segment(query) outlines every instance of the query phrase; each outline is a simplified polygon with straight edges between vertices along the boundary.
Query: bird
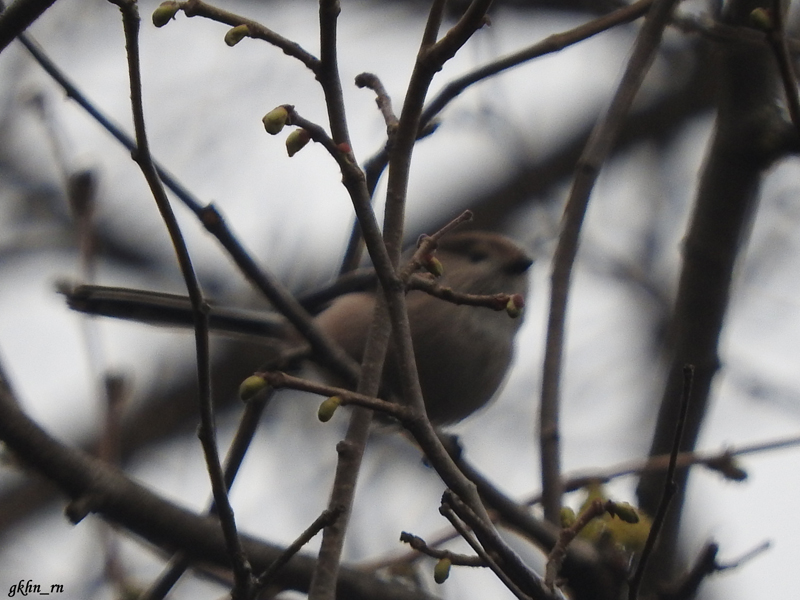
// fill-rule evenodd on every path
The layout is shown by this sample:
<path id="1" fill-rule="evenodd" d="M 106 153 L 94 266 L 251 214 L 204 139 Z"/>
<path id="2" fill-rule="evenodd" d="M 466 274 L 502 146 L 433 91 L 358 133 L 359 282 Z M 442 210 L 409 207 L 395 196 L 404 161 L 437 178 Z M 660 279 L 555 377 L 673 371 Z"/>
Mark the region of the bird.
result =
<path id="1" fill-rule="evenodd" d="M 501 386 L 512 360 L 514 339 L 522 320 L 512 318 L 505 312 L 477 306 L 457 305 L 419 290 L 410 290 L 407 296 L 407 308 L 416 363 L 427 414 L 433 425 L 448 425 L 462 420 L 487 404 Z M 439 241 L 436 255 L 444 270 L 437 282 L 458 292 L 475 295 L 518 294 L 525 296 L 528 290 L 528 270 L 533 261 L 525 251 L 507 237 L 491 232 L 473 230 L 446 235 Z M 361 360 L 376 301 L 375 292 L 353 292 L 339 297 L 316 317 L 316 324 L 357 361 Z M 391 342 L 382 382 L 382 393 L 403 402 L 395 350 Z"/>

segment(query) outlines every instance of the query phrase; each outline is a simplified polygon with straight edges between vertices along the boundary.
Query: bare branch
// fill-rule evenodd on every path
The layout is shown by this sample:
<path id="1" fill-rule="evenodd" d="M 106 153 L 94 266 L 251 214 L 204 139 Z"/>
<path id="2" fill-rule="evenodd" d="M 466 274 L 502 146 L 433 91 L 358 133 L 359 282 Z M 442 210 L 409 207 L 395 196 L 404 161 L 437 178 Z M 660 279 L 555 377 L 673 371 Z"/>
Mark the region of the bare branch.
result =
<path id="1" fill-rule="evenodd" d="M 440 549 L 428 546 L 422 538 L 406 532 L 401 532 L 400 541 L 407 544 L 416 551 L 430 557 L 440 559 L 447 558 L 453 565 L 478 567 L 487 566 L 485 562 L 481 557 L 454 553 L 448 550 Z"/>
<path id="2" fill-rule="evenodd" d="M 656 0 L 650 9 L 636 41 L 633 52 L 611 104 L 604 115 L 596 124 L 576 168 L 576 175 L 564 212 L 561 231 L 553 260 L 546 346 L 542 380 L 539 427 L 541 451 L 543 499 L 546 518 L 553 523 L 557 523 L 561 502 L 562 487 L 560 467 L 559 420 L 560 384 L 567 305 L 572 269 L 579 245 L 579 238 L 590 195 L 602 164 L 608 155 L 636 94 L 652 61 L 677 0 Z"/>
<path id="3" fill-rule="evenodd" d="M 233 512 L 228 496 L 216 441 L 216 431 L 211 391 L 209 338 L 207 309 L 183 236 L 150 156 L 143 111 L 138 39 L 140 21 L 136 4 L 131 0 L 111 0 L 121 10 L 125 35 L 134 125 L 136 133 L 136 150 L 133 155 L 147 181 L 172 241 L 191 302 L 194 319 L 201 424 L 198 433 L 204 453 L 222 529 L 234 568 L 235 586 L 232 595 L 235 600 L 246 600 L 250 587 L 251 572 L 238 535 Z"/>
<path id="4" fill-rule="evenodd" d="M 47 478 L 71 499 L 80 501 L 87 510 L 123 527 L 167 551 L 184 550 L 193 562 L 214 564 L 224 568 L 230 568 L 230 560 L 217 518 L 199 516 L 169 502 L 128 478 L 119 470 L 79 450 L 65 445 L 48 435 L 22 411 L 0 366 L 0 439 L 25 465 Z M 371 574 L 343 567 L 340 572 L 337 590 L 345 597 L 361 600 L 368 600 L 378 597 L 388 600 L 436 600 L 419 589 L 409 590 L 392 582 L 384 582 Z M 308 556 L 297 555 L 278 573 L 278 582 L 289 589 L 307 592 L 315 561 Z M 274 562 L 285 549 L 242 535 L 242 543 L 255 570 L 262 571 Z"/>
<path id="5" fill-rule="evenodd" d="M 466 525 L 461 521 L 452 507 L 448 504 L 443 503 L 440 508 L 440 513 L 448 519 L 453 527 L 458 533 L 476 552 L 480 558 L 495 574 L 502 583 L 520 600 L 530 600 L 530 596 L 524 593 L 519 587 L 497 563 L 470 531 Z"/>
<path id="6" fill-rule="evenodd" d="M 680 409 L 677 421 L 675 425 L 674 439 L 664 486 L 663 494 L 635 572 L 630 581 L 628 599 L 637 600 L 640 586 L 646 571 L 650 557 L 661 529 L 663 527 L 670 502 L 677 491 L 677 483 L 675 477 L 678 455 L 680 450 L 690 404 L 694 375 L 694 365 L 685 365 L 683 373 L 684 382 L 680 403 Z"/>
<path id="7" fill-rule="evenodd" d="M 0 2 L 0 38 L 0 53 L 18 36 L 24 32 L 29 26 L 55 2 L 55 0 L 15 0 L 10 6 L 5 7 L 4 3 Z"/>
<path id="8" fill-rule="evenodd" d="M 259 23 L 206 3 L 201 0 L 189 0 L 178 4 L 187 17 L 199 16 L 234 27 L 242 25 L 248 26 L 248 37 L 264 40 L 280 49 L 287 55 L 299 60 L 317 76 L 320 66 L 320 60 L 305 50 L 298 44 L 280 35 Z"/>

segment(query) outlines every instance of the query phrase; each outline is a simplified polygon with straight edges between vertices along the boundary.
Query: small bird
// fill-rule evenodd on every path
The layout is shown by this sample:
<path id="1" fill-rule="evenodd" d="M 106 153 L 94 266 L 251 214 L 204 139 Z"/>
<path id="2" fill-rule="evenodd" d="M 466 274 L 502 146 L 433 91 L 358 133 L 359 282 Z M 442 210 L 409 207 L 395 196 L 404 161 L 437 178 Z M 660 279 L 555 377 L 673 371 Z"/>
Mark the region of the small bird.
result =
<path id="1" fill-rule="evenodd" d="M 505 312 L 482 307 L 454 304 L 418 290 L 408 292 L 407 303 L 413 344 L 423 396 L 429 418 L 435 425 L 445 425 L 462 420 L 486 404 L 500 387 L 511 362 L 514 338 L 522 320 L 512 318 Z M 533 261 L 518 245 L 502 235 L 483 231 L 467 231 L 444 236 L 438 243 L 436 256 L 443 267 L 443 274 L 436 282 L 457 292 L 476 295 L 525 294 L 528 288 L 527 272 Z M 65 284 L 59 287 L 71 308 L 84 312 L 161 325 L 194 326 L 189 300 L 184 296 L 101 286 L 73 286 Z M 361 360 L 375 305 L 375 291 L 359 291 L 337 296 L 315 319 L 318 326 L 357 361 Z M 308 346 L 280 315 L 211 306 L 208 322 L 213 331 L 271 339 L 274 353 L 283 356 L 304 356 Z M 402 402 L 395 353 L 390 345 L 380 394 Z"/>
<path id="2" fill-rule="evenodd" d="M 446 425 L 462 420 L 486 404 L 498 390 L 511 363 L 514 337 L 522 320 L 511 318 L 506 312 L 480 307 L 454 304 L 418 290 L 408 292 L 407 303 L 412 339 L 423 396 L 429 418 L 435 425 Z M 435 253 L 443 267 L 443 275 L 437 282 L 458 292 L 480 295 L 509 294 L 526 294 L 528 287 L 527 272 L 533 261 L 520 247 L 504 236 L 484 231 L 470 231 L 443 236 Z M 315 319 L 319 327 L 339 344 L 357 361 L 361 360 L 375 304 L 375 293 L 358 292 L 340 296 Z M 393 398 L 401 398 L 398 369 L 391 346 L 384 373 L 382 392 Z"/>

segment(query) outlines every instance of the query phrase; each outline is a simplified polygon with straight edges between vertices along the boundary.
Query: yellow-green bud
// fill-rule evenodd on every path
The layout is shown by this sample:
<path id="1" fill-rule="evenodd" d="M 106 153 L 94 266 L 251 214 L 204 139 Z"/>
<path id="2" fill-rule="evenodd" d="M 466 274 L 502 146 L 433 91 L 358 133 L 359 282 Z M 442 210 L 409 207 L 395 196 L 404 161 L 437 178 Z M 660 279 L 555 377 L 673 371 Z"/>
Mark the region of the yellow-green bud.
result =
<path id="1" fill-rule="evenodd" d="M 225 35 L 224 39 L 226 44 L 231 47 L 236 45 L 243 39 L 248 36 L 250 32 L 248 27 L 245 23 L 232 28 Z"/>
<path id="2" fill-rule="evenodd" d="M 442 264 L 437 257 L 431 255 L 426 257 L 423 262 L 425 269 L 436 277 L 440 277 L 444 274 L 444 269 Z"/>
<path id="3" fill-rule="evenodd" d="M 278 106 L 266 114 L 262 119 L 266 132 L 273 136 L 277 134 L 285 127 L 289 114 L 285 106 Z"/>
<path id="4" fill-rule="evenodd" d="M 244 401 L 248 401 L 261 391 L 265 389 L 268 385 L 264 378 L 257 375 L 253 375 L 248 377 L 240 384 L 239 393 L 240 398 Z"/>
<path id="5" fill-rule="evenodd" d="M 436 564 L 434 568 L 434 580 L 437 584 L 441 584 L 445 582 L 449 576 L 450 569 L 452 564 L 451 560 L 446 557 L 440 559 Z"/>
<path id="6" fill-rule="evenodd" d="M 566 528 L 571 526 L 576 520 L 576 515 L 573 509 L 565 506 L 560 509 L 560 521 L 562 528 Z"/>
<path id="7" fill-rule="evenodd" d="M 773 29 L 773 21 L 769 10 L 762 7 L 758 7 L 751 11 L 749 18 L 751 25 L 759 29 L 766 31 Z"/>
<path id="8" fill-rule="evenodd" d="M 311 138 L 309 132 L 304 129 L 300 128 L 291 132 L 286 139 L 286 146 L 289 157 L 293 156 L 309 143 Z"/>
<path id="9" fill-rule="evenodd" d="M 524 306 L 524 299 L 522 295 L 517 293 L 512 295 L 509 299 L 506 306 L 506 311 L 508 315 L 512 318 L 518 318 L 522 313 Z"/>
<path id="10" fill-rule="evenodd" d="M 166 25 L 169 21 L 173 19 L 180 8 L 178 2 L 174 1 L 165 1 L 156 8 L 152 14 L 152 21 L 155 26 L 160 28 Z"/>
<path id="11" fill-rule="evenodd" d="M 620 518 L 610 518 L 607 522 L 607 533 L 610 538 L 616 545 L 627 553 L 636 553 L 641 552 L 645 545 L 650 532 L 652 521 L 645 513 L 637 510 L 637 514 L 638 522 L 634 523 L 625 522 Z"/>
<path id="12" fill-rule="evenodd" d="M 341 404 L 341 398 L 337 396 L 332 396 L 321 403 L 321 404 L 318 410 L 318 419 L 322 422 L 328 422 L 333 416 L 336 410 Z"/>
<path id="13" fill-rule="evenodd" d="M 635 507 L 626 502 L 614 502 L 613 514 L 619 518 L 624 522 L 634 524 L 639 522 L 639 514 Z"/>

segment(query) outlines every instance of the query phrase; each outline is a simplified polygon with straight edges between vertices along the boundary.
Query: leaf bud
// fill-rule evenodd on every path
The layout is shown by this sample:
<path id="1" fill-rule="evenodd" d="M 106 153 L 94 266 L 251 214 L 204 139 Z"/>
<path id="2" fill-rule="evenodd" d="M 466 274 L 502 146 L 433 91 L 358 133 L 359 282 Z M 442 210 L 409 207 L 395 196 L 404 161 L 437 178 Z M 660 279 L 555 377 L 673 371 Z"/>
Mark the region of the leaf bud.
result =
<path id="1" fill-rule="evenodd" d="M 508 301 L 506 305 L 506 311 L 508 315 L 512 318 L 518 318 L 522 313 L 524 306 L 524 299 L 522 294 L 517 293 L 510 296 Z"/>
<path id="2" fill-rule="evenodd" d="M 262 119 L 266 132 L 271 135 L 276 135 L 283 129 L 287 122 L 289 114 L 287 108 L 284 106 L 278 106 L 266 114 Z"/>
<path id="3" fill-rule="evenodd" d="M 257 394 L 269 386 L 263 377 L 256 375 L 248 376 L 240 385 L 239 390 L 239 395 L 242 400 L 246 402 L 253 398 Z"/>
<path id="4" fill-rule="evenodd" d="M 337 396 L 332 396 L 322 402 L 318 410 L 318 419 L 322 422 L 328 422 L 333 416 L 336 410 L 341 404 L 341 398 Z"/>
<path id="5" fill-rule="evenodd" d="M 155 27 L 159 28 L 165 26 L 169 21 L 173 19 L 180 8 L 178 2 L 170 0 L 162 3 L 156 8 L 152 14 L 152 21 Z"/>
<path id="6" fill-rule="evenodd" d="M 436 256 L 429 255 L 423 258 L 423 265 L 426 270 L 436 277 L 440 277 L 444 274 L 444 269 L 442 264 Z"/>
<path id="7" fill-rule="evenodd" d="M 309 143 L 311 136 L 307 130 L 299 128 L 291 132 L 286 139 L 286 146 L 289 157 L 293 156 Z"/>
<path id="8" fill-rule="evenodd" d="M 446 557 L 439 559 L 434 568 L 434 581 L 438 584 L 442 584 L 448 579 L 452 563 L 450 559 Z"/>
<path id="9" fill-rule="evenodd" d="M 765 31 L 771 30 L 774 26 L 772 16 L 768 8 L 761 7 L 756 7 L 749 15 L 749 20 L 751 25 L 756 28 Z"/>
<path id="10" fill-rule="evenodd" d="M 225 34 L 224 41 L 228 46 L 233 47 L 250 34 L 249 28 L 245 23 L 232 28 Z"/>
<path id="11" fill-rule="evenodd" d="M 634 524 L 639 522 L 639 515 L 637 509 L 627 502 L 613 502 L 613 511 L 609 511 L 624 522 Z"/>
<path id="12" fill-rule="evenodd" d="M 560 509 L 560 521 L 562 528 L 567 528 L 574 524 L 576 520 L 576 515 L 573 509 L 569 507 L 565 506 Z"/>

